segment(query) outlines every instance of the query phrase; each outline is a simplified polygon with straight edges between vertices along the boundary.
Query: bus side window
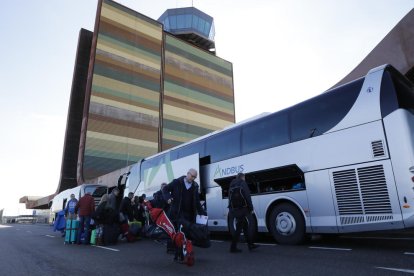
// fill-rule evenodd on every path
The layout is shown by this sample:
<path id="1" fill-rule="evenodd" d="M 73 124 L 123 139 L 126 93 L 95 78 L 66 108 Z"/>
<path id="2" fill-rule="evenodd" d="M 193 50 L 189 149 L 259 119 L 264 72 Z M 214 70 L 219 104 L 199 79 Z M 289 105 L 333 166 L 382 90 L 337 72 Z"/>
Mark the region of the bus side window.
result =
<path id="1" fill-rule="evenodd" d="M 234 176 L 230 176 L 232 177 L 218 178 L 220 179 L 214 179 L 215 182 L 221 187 L 222 191 L 222 197 L 223 199 L 228 198 L 229 187 L 231 182 L 234 178 Z"/>
<path id="2" fill-rule="evenodd" d="M 258 184 L 254 179 L 250 179 L 249 177 L 246 177 L 246 182 L 247 184 L 251 195 L 254 195 L 259 193 Z"/>

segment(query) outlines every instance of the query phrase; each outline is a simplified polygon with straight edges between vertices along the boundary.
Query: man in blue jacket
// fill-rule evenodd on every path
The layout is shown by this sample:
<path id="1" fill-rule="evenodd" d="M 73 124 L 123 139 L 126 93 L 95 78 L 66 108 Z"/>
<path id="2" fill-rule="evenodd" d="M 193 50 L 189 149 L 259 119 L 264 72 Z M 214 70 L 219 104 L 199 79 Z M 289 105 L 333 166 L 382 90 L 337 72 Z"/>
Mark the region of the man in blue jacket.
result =
<path id="1" fill-rule="evenodd" d="M 75 220 L 77 217 L 76 210 L 76 206 L 78 202 L 78 200 L 76 199 L 74 194 L 71 194 L 70 197 L 70 199 L 67 204 L 65 210 L 65 215 L 68 220 Z"/>

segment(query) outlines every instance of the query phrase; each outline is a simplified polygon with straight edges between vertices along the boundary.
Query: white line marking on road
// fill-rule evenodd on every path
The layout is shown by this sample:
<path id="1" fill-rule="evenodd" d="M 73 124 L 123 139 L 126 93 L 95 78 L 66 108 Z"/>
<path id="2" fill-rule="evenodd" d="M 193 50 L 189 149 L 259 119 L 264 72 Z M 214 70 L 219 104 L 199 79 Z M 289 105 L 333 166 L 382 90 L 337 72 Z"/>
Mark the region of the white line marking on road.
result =
<path id="1" fill-rule="evenodd" d="M 346 251 L 350 251 L 353 249 L 343 248 L 339 248 L 323 247 L 318 247 L 312 246 L 308 248 L 315 249 L 330 250 Z"/>
<path id="2" fill-rule="evenodd" d="M 32 231 L 25 231 L 28 233 L 32 233 Z"/>
<path id="3" fill-rule="evenodd" d="M 401 272 L 410 273 L 414 274 L 414 270 L 406 269 L 393 268 L 381 267 L 375 267 L 378 269 L 382 269 L 386 270 L 397 271 Z"/>
<path id="4" fill-rule="evenodd" d="M 277 244 L 273 244 L 263 243 L 254 243 L 258 245 L 269 246 L 277 246 Z"/>
<path id="5" fill-rule="evenodd" d="M 414 252 L 406 252 L 403 254 L 410 255 L 414 255 Z"/>
<path id="6" fill-rule="evenodd" d="M 118 251 L 116 252 L 120 251 L 120 250 L 107 247 L 101 246 L 91 245 L 94 247 L 105 249 L 113 251 Z"/>
<path id="7" fill-rule="evenodd" d="M 49 235 L 44 235 L 47 237 L 55 238 L 55 236 Z"/>

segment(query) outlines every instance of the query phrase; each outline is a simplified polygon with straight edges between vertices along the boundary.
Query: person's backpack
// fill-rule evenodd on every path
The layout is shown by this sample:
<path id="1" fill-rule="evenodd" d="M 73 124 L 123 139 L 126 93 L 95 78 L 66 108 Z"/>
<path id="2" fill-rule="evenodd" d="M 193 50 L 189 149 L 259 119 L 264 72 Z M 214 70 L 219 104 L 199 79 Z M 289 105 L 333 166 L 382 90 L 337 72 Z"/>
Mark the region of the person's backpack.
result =
<path id="1" fill-rule="evenodd" d="M 234 209 L 240 208 L 247 207 L 247 201 L 244 196 L 243 191 L 243 187 L 239 184 L 232 187 L 230 187 L 229 194 L 229 199 L 230 207 Z"/>

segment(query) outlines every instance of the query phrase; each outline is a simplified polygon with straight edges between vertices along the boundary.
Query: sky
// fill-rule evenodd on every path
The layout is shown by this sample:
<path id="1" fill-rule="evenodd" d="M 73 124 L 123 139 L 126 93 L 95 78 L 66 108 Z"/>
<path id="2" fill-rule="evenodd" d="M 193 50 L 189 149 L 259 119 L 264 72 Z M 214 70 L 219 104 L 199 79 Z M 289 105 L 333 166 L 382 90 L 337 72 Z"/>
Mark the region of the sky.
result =
<path id="1" fill-rule="evenodd" d="M 317 95 L 331 87 L 350 72 L 414 6 L 414 0 L 264 0 L 117 0 L 122 4 L 156 20 L 166 9 L 193 6 L 213 17 L 216 31 L 215 42 L 218 56 L 233 63 L 236 123 L 264 112 L 273 112 L 290 106 Z M 5 208 L 5 214 L 25 214 L 24 206 L 18 204 L 19 198 L 26 195 L 45 196 L 55 193 L 59 181 L 66 123 L 79 32 L 81 28 L 93 31 L 98 0 L 2 0 L 0 12 L 0 125 L 2 130 L 0 137 L 0 210 Z"/>

